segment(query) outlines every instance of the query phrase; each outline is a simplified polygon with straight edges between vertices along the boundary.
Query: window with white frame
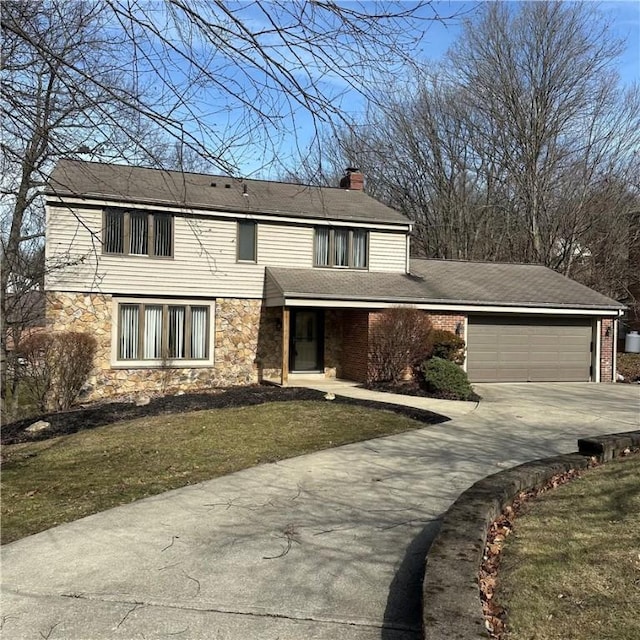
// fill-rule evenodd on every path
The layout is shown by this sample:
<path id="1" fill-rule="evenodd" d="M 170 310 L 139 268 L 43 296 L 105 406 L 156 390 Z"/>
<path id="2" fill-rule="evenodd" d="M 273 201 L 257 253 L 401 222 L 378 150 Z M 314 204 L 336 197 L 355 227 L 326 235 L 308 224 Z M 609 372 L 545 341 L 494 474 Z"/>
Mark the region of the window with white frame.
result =
<path id="1" fill-rule="evenodd" d="M 107 209 L 104 214 L 103 237 L 103 252 L 109 254 L 143 255 L 159 257 L 171 257 L 173 253 L 173 215 L 163 213 L 152 213 L 145 211 L 128 211 L 117 209 Z"/>
<path id="2" fill-rule="evenodd" d="M 237 238 L 238 246 L 237 257 L 238 261 L 256 262 L 257 258 L 257 224 L 253 221 L 248 220 L 238 221 L 238 234 Z"/>
<path id="3" fill-rule="evenodd" d="M 368 265 L 368 231 L 361 229 L 356 229 L 337 227 L 316 227 L 314 243 L 314 265 L 320 267 L 336 267 L 360 269 L 366 269 Z"/>
<path id="4" fill-rule="evenodd" d="M 118 321 L 117 332 L 118 340 L 117 361 L 133 360 L 140 361 L 208 360 L 210 356 L 210 332 L 211 312 L 209 304 L 160 303 L 156 302 L 120 302 L 118 306 Z"/>

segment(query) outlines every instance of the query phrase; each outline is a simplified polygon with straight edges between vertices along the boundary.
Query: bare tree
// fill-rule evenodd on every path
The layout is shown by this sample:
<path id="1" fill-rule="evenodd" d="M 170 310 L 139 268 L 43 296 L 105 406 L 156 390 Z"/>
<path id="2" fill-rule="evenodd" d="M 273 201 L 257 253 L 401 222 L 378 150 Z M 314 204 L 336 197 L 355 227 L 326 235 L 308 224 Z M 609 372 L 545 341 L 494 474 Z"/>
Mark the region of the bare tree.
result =
<path id="1" fill-rule="evenodd" d="M 240 162 L 252 159 L 255 164 L 267 164 L 279 149 L 284 136 L 296 130 L 298 118 L 305 117 L 313 124 L 341 116 L 341 97 L 354 88 L 363 95 L 373 95 L 379 76 L 372 71 L 410 63 L 413 42 L 420 37 L 422 21 L 438 17 L 426 1 L 408 7 L 386 3 L 288 2 L 284 0 L 246 3 L 224 2 L 196 3 L 186 0 L 140 3 L 127 0 L 4 0 L 1 10 L 2 28 L 2 182 L 1 236 L 2 240 L 2 380 L 6 381 L 7 323 L 12 303 L 41 285 L 44 271 L 57 266 L 40 262 L 44 225 L 41 189 L 55 161 L 61 157 L 77 157 L 183 169 L 217 168 L 231 175 L 240 175 Z"/>
<path id="2" fill-rule="evenodd" d="M 624 44 L 614 37 L 597 9 L 584 3 L 544 2 L 508 3 L 484 3 L 467 22 L 443 65 L 415 77 L 412 90 L 395 86 L 361 124 L 335 136 L 327 156 L 342 152 L 335 162 L 344 166 L 345 160 L 364 169 L 369 192 L 402 211 L 415 222 L 415 253 L 429 257 L 458 258 L 538 262 L 574 277 L 606 294 L 631 302 L 640 276 L 628 256 L 638 241 L 637 228 L 629 222 L 639 208 L 640 95 L 637 86 L 622 89 L 614 66 Z"/>
<path id="3" fill-rule="evenodd" d="M 638 146 L 638 103 L 635 97 L 625 97 L 619 88 L 613 65 L 624 45 L 611 34 L 605 21 L 590 7 L 581 3 L 540 2 L 520 4 L 517 11 L 505 3 L 487 3 L 477 20 L 467 23 L 462 34 L 464 46 L 453 48 L 450 56 L 456 79 L 465 90 L 467 103 L 481 118 L 480 124 L 488 138 L 497 142 L 493 146 L 510 191 L 513 207 L 529 234 L 524 258 L 562 269 L 569 260 L 558 260 L 558 246 L 574 245 L 566 220 L 560 220 L 559 201 L 569 196 L 566 190 L 570 186 L 572 205 L 566 215 L 578 220 L 582 217 L 579 208 L 585 201 L 586 187 Z"/>

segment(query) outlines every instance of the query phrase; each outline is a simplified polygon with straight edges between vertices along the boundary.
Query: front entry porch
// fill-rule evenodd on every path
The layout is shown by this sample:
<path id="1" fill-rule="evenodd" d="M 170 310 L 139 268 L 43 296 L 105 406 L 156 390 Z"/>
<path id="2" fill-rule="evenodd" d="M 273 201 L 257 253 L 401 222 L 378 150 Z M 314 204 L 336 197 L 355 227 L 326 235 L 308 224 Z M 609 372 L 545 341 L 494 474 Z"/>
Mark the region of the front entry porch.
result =
<path id="1" fill-rule="evenodd" d="M 258 343 L 264 345 L 258 359 L 261 372 L 260 380 L 285 386 L 302 381 L 329 380 L 340 378 L 361 382 L 366 378 L 368 318 L 368 311 L 364 310 L 285 306 L 276 308 L 268 308 L 261 322 L 261 332 L 265 338 Z"/>

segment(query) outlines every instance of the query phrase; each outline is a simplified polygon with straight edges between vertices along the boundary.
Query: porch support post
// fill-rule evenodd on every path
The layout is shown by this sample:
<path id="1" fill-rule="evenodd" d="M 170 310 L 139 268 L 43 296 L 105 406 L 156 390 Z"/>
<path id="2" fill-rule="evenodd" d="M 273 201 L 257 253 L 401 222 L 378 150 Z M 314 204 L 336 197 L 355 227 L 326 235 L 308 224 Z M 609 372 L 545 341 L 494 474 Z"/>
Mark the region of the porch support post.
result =
<path id="1" fill-rule="evenodd" d="M 282 313 L 282 356 L 281 379 L 281 383 L 284 387 L 288 383 L 289 363 L 289 353 L 290 331 L 290 313 L 289 309 L 283 306 Z"/>

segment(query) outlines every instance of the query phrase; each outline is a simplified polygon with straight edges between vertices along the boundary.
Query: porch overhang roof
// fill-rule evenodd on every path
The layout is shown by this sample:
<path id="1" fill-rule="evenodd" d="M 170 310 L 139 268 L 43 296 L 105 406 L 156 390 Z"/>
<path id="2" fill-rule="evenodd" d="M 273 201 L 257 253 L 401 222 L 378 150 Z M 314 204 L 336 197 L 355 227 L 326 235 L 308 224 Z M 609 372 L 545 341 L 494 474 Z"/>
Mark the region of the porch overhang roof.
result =
<path id="1" fill-rule="evenodd" d="M 266 306 L 360 307 L 381 308 L 397 305 L 408 305 L 435 310 L 538 313 L 574 313 L 588 315 L 619 315 L 625 307 L 619 303 L 549 269 L 536 265 L 530 265 L 430 260 L 411 260 L 411 274 L 316 268 L 312 269 L 266 268 L 265 296 Z"/>

